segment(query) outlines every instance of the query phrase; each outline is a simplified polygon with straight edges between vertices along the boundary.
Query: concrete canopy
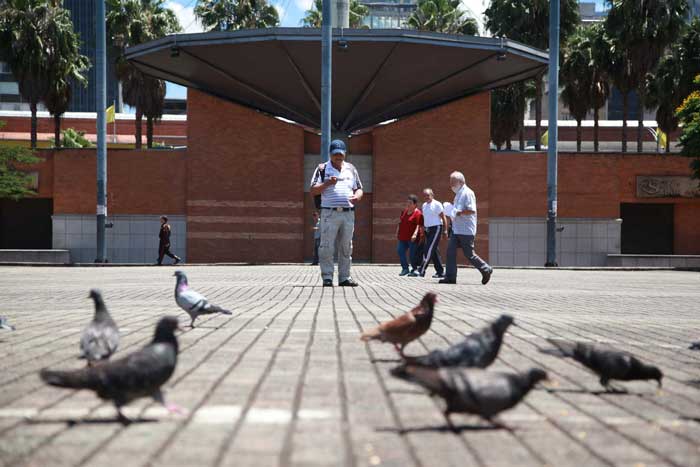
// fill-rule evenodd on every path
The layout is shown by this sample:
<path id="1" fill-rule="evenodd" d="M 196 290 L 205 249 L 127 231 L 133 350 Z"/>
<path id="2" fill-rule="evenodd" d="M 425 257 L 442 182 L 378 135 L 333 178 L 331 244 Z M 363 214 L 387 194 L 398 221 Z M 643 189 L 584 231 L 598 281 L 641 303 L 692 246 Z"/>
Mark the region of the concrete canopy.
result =
<path id="1" fill-rule="evenodd" d="M 333 32 L 333 85 L 332 120 L 333 130 L 348 133 L 375 125 L 384 121 L 405 116 L 473 94 L 530 78 L 547 68 L 548 57 L 545 52 L 505 39 L 450 35 L 406 30 L 346 30 Z M 320 128 L 321 50 L 321 29 L 301 28 L 271 28 L 264 29 L 173 35 L 127 49 L 126 56 L 133 64 L 147 74 L 205 92 L 239 104 L 315 128 Z"/>

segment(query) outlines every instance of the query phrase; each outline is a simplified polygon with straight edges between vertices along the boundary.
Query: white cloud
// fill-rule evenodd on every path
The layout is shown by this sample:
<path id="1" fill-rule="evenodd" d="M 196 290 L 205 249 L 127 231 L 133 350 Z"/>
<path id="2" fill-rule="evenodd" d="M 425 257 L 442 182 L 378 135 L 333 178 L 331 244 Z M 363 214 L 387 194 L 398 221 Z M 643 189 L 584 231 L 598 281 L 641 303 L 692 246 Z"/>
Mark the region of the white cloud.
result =
<path id="1" fill-rule="evenodd" d="M 279 3 L 274 3 L 273 5 L 277 12 L 281 22 L 285 15 L 285 8 L 281 2 Z"/>
<path id="2" fill-rule="evenodd" d="M 184 33 L 195 33 L 204 31 L 201 24 L 196 19 L 194 12 L 194 2 L 188 1 L 187 4 L 193 6 L 186 6 L 179 2 L 174 0 L 168 0 L 165 4 L 165 8 L 169 8 L 176 14 Z"/>
<path id="3" fill-rule="evenodd" d="M 312 9 L 311 8 L 313 4 L 313 0 L 294 0 L 294 2 L 298 9 L 300 9 L 303 13 L 307 10 Z"/>
<path id="4" fill-rule="evenodd" d="M 485 25 L 484 12 L 490 4 L 490 0 L 461 0 L 462 7 L 468 12 L 468 14 L 476 19 L 479 25 L 479 29 L 481 34 L 485 34 Z"/>

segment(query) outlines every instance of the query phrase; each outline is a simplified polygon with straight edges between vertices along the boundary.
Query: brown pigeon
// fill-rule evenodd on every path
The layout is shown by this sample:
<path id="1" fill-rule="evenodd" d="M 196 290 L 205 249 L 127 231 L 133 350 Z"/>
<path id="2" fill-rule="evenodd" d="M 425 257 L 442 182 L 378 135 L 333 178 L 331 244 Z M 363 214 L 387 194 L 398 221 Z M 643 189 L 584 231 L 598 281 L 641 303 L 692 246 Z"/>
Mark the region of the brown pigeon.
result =
<path id="1" fill-rule="evenodd" d="M 423 298 L 419 304 L 409 312 L 390 321 L 385 322 L 374 328 L 366 331 L 361 336 L 361 341 L 379 340 L 382 342 L 389 342 L 393 344 L 398 352 L 403 358 L 403 350 L 406 345 L 426 333 L 430 327 L 433 315 L 434 307 L 437 302 L 436 294 L 428 292 Z"/>

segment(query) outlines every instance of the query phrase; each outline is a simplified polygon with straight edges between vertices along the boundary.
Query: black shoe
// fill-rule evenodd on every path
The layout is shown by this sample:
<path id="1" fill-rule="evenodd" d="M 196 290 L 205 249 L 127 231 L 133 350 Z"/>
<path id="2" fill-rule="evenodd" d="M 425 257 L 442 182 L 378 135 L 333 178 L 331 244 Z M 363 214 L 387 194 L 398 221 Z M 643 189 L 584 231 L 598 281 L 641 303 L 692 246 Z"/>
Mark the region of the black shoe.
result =
<path id="1" fill-rule="evenodd" d="M 316 266 L 320 263 L 316 262 L 312 262 L 311 264 L 312 266 Z"/>
<path id="2" fill-rule="evenodd" d="M 333 283 L 331 279 L 324 279 L 323 282 L 323 286 L 326 287 L 332 287 L 333 285 Z"/>
<path id="3" fill-rule="evenodd" d="M 344 287 L 355 287 L 359 285 L 359 284 L 352 279 L 348 279 L 344 281 L 340 283 L 339 282 L 339 286 Z"/>
<path id="4" fill-rule="evenodd" d="M 432 278 L 443 278 L 446 276 L 443 274 L 437 273 L 433 275 Z"/>
<path id="5" fill-rule="evenodd" d="M 442 284 L 456 284 L 456 280 L 454 279 L 449 279 L 446 278 L 442 279 L 437 283 Z"/>
<path id="6" fill-rule="evenodd" d="M 176 265 L 180 263 L 181 262 L 181 258 L 178 257 L 174 260 L 176 261 L 172 264 L 175 265 Z"/>
<path id="7" fill-rule="evenodd" d="M 482 272 L 482 284 L 485 285 L 489 282 L 493 271 L 492 269 L 487 272 Z"/>

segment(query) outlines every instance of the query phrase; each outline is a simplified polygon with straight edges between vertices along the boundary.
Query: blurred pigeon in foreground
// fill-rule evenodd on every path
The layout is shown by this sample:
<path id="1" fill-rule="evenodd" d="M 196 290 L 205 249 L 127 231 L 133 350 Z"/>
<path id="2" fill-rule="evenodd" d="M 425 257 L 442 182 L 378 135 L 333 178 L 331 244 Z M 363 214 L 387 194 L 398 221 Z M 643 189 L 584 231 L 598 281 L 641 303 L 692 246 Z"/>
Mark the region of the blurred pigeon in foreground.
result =
<path id="1" fill-rule="evenodd" d="M 636 380 L 656 380 L 661 388 L 663 375 L 659 368 L 644 363 L 629 353 L 596 345 L 579 342 L 570 342 L 558 339 L 546 339 L 556 348 L 552 349 L 540 349 L 544 353 L 564 357 L 572 358 L 592 371 L 600 377 L 600 384 L 607 389 L 615 389 L 610 385 L 611 380 L 631 381 Z"/>
<path id="2" fill-rule="evenodd" d="M 101 294 L 99 290 L 93 289 L 90 292 L 89 297 L 93 299 L 95 304 L 95 309 L 94 318 L 83 332 L 80 344 L 80 358 L 86 358 L 89 364 L 102 360 L 108 359 L 117 349 L 119 345 L 120 337 L 118 328 L 109 313 L 105 305 Z"/>
<path id="3" fill-rule="evenodd" d="M 99 398 L 113 402 L 117 410 L 119 421 L 125 424 L 130 422 L 121 412 L 121 407 L 138 398 L 149 397 L 162 404 L 171 412 L 180 410 L 175 405 L 166 405 L 160 388 L 172 375 L 176 366 L 178 351 L 178 343 L 174 333 L 178 326 L 177 317 L 166 316 L 158 322 L 152 342 L 140 350 L 120 359 L 104 362 L 73 371 L 55 371 L 44 369 L 40 372 L 41 379 L 49 385 L 74 389 L 88 389 L 96 392 Z"/>
<path id="4" fill-rule="evenodd" d="M 481 369 L 447 368 L 436 369 L 403 364 L 391 370 L 393 376 L 421 386 L 428 390 L 431 396 L 438 396 L 444 399 L 446 405 L 443 413 L 449 427 L 455 430 L 449 415 L 453 413 L 466 413 L 479 416 L 497 426 L 509 429 L 505 424 L 493 419 L 499 413 L 517 405 L 538 382 L 547 379 L 547 373 L 540 369 L 533 368 L 523 373 L 511 373 L 491 372 Z"/>
<path id="5" fill-rule="evenodd" d="M 177 277 L 176 281 L 175 296 L 177 305 L 188 313 L 191 318 L 191 322 L 190 326 L 194 329 L 194 322 L 199 315 L 216 313 L 220 313 L 231 316 L 232 312 L 212 304 L 202 295 L 189 287 L 187 277 L 184 272 L 177 270 L 173 275 Z"/>
<path id="6" fill-rule="evenodd" d="M 696 341 L 698 342 L 693 342 L 689 347 L 689 349 L 694 350 L 700 350 L 700 341 Z"/>
<path id="7" fill-rule="evenodd" d="M 513 318 L 509 315 L 504 314 L 490 324 L 479 331 L 471 334 L 462 341 L 444 350 L 435 350 L 424 356 L 410 357 L 404 357 L 408 364 L 435 368 L 446 367 L 472 367 L 485 368 L 492 364 L 499 352 L 505 332 L 513 322 Z"/>
<path id="8" fill-rule="evenodd" d="M 14 326 L 10 325 L 7 320 L 6 317 L 0 316 L 0 329 L 8 330 L 9 331 L 13 331 L 15 330 Z"/>
<path id="9" fill-rule="evenodd" d="M 378 340 L 392 343 L 401 356 L 403 356 L 403 349 L 407 344 L 423 335 L 430 327 L 433 315 L 434 307 L 437 301 L 436 293 L 426 293 L 420 303 L 409 312 L 390 321 L 385 322 L 374 328 L 364 332 L 361 337 L 362 341 Z"/>

